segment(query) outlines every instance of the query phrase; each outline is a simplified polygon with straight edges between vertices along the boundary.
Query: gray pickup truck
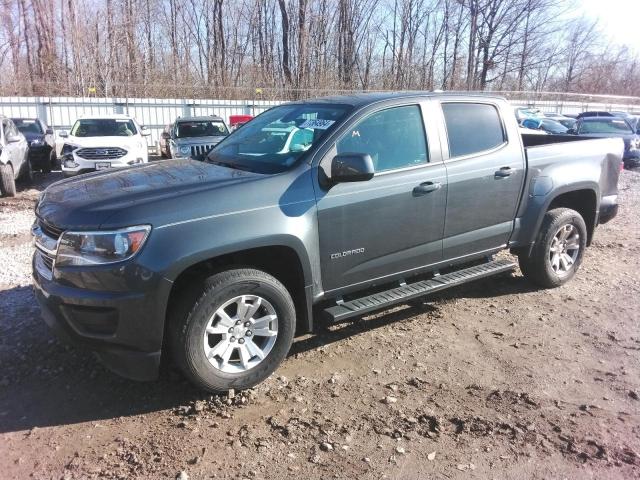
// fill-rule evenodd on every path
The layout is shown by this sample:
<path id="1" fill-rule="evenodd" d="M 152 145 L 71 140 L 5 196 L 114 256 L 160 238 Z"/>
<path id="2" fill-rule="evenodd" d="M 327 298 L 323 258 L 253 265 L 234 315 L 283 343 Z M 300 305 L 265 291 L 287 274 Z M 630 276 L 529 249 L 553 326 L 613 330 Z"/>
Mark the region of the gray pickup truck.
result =
<path id="1" fill-rule="evenodd" d="M 314 321 L 340 322 L 460 284 L 516 269 L 517 263 L 493 255 L 507 248 L 517 256 L 523 275 L 542 288 L 557 287 L 568 281 L 577 271 L 597 225 L 613 218 L 617 212 L 617 185 L 624 145 L 621 139 L 587 139 L 573 136 L 521 135 L 511 107 L 504 99 L 488 96 L 427 93 L 385 93 L 324 98 L 286 104 L 268 110 L 218 143 L 203 162 L 183 159 L 148 164 L 117 171 L 98 172 L 53 184 L 43 192 L 36 209 L 33 280 L 45 322 L 65 336 L 90 348 L 116 373 L 145 381 L 157 377 L 161 356 L 171 357 L 189 379 L 202 388 L 214 392 L 252 387 L 270 375 L 287 355 L 295 334 L 314 331 Z"/>

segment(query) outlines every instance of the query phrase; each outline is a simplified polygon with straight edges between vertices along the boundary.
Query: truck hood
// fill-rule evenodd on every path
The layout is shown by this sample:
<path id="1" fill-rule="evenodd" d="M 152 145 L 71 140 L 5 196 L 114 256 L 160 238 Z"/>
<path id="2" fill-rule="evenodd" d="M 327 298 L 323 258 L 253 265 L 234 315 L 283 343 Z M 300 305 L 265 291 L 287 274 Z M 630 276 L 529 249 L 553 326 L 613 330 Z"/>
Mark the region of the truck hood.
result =
<path id="1" fill-rule="evenodd" d="M 241 183 L 251 182 L 264 177 L 263 175 L 233 169 L 187 159 L 151 163 L 124 169 L 107 170 L 59 181 L 48 187 L 42 194 L 36 208 L 36 215 L 56 228 L 85 230 L 105 228 L 105 223 L 112 217 L 119 217 L 119 221 L 127 222 L 131 225 L 142 223 L 154 225 L 154 220 L 171 218 L 172 212 L 179 217 L 186 207 L 195 212 L 202 209 L 204 214 L 213 209 L 211 190 L 224 188 Z"/>
<path id="2" fill-rule="evenodd" d="M 69 135 L 67 138 L 62 139 L 65 144 L 70 144 L 79 147 L 120 147 L 128 150 L 144 148 L 146 141 L 139 135 L 134 135 L 129 137 L 125 136 L 108 136 L 86 137 L 77 137 Z"/>
<path id="3" fill-rule="evenodd" d="M 176 144 L 181 145 L 190 145 L 213 144 L 217 144 L 226 137 L 224 136 L 206 136 L 204 137 L 190 137 L 176 138 L 175 140 Z"/>

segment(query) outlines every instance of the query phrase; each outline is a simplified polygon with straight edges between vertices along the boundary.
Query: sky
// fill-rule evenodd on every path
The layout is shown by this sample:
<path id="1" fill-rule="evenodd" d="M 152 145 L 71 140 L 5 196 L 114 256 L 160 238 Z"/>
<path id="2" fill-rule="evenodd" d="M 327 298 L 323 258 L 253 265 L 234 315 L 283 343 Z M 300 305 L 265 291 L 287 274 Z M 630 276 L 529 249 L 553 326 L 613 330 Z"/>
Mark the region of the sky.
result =
<path id="1" fill-rule="evenodd" d="M 584 16 L 598 19 L 599 24 L 607 35 L 609 35 L 614 42 L 621 45 L 625 45 L 639 53 L 640 51 L 640 0 L 580 0 L 577 4 L 582 4 Z"/>

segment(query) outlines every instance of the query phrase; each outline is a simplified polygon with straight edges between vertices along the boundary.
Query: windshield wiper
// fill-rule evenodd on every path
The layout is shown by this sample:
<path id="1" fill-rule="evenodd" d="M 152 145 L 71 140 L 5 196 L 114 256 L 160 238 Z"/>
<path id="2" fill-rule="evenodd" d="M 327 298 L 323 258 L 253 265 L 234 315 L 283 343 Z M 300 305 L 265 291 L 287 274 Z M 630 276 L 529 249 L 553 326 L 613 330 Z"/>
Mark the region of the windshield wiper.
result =
<path id="1" fill-rule="evenodd" d="M 244 171 L 252 171 L 250 168 L 229 162 L 226 162 L 217 160 L 213 160 L 207 159 L 206 162 L 221 166 L 239 170 Z"/>

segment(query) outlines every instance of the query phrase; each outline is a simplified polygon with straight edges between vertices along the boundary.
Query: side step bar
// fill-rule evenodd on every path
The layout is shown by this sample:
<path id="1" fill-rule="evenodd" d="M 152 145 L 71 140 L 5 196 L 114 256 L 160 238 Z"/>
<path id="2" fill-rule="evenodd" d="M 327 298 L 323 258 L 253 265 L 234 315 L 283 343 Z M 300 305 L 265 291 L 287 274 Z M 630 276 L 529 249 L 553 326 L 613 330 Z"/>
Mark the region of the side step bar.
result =
<path id="1" fill-rule="evenodd" d="M 330 322 L 337 323 L 354 316 L 358 316 L 396 304 L 401 303 L 452 287 L 476 280 L 516 269 L 516 263 L 508 260 L 496 260 L 479 265 L 436 276 L 430 279 L 404 285 L 360 298 L 340 303 L 325 309 L 324 314 Z"/>

